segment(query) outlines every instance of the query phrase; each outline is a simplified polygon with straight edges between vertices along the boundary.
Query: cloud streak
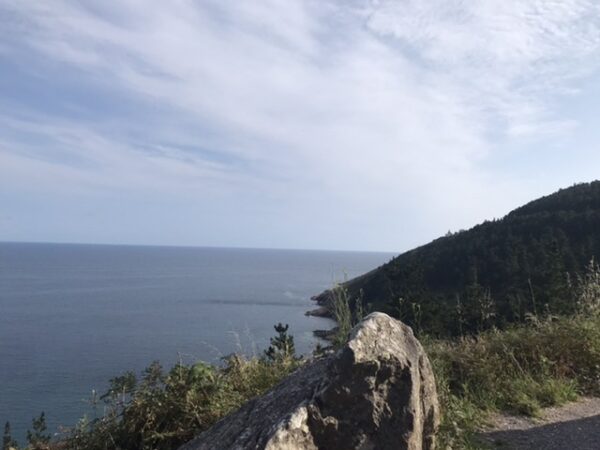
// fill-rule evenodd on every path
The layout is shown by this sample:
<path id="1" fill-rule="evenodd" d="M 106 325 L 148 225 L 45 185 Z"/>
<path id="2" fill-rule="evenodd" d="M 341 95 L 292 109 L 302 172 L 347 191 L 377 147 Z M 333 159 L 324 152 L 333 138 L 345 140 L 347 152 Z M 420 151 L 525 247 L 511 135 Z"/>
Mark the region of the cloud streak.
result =
<path id="1" fill-rule="evenodd" d="M 408 1 L 334 2 L 300 1 L 224 2 L 208 1 L 144 2 L 129 0 L 117 3 L 8 1 L 0 7 L 2 60 L 11 64 L 7 90 L 23 79 L 37 82 L 46 91 L 60 88 L 66 95 L 53 98 L 50 108 L 23 93 L 0 112 L 0 155 L 5 187 L 16 192 L 26 184 L 29 191 L 79 191 L 118 192 L 123 201 L 136 201 L 139 191 L 163 200 L 165 211 L 187 202 L 213 213 L 214 231 L 203 233 L 203 214 L 189 216 L 190 227 L 164 243 L 298 247 L 402 249 L 431 238 L 446 229 L 466 226 L 486 217 L 502 214 L 519 202 L 555 187 L 551 171 L 537 183 L 493 166 L 501 155 L 537 152 L 540 146 L 575 135 L 581 118 L 561 113 L 560 103 L 583 95 L 578 83 L 596 76 L 600 41 L 600 9 L 594 2 L 581 0 L 520 2 Z M 218 213 L 241 224 L 220 234 Z M 124 217 L 122 227 L 136 226 L 135 217 Z M 107 236 L 89 236 L 88 240 L 106 240 Z"/>

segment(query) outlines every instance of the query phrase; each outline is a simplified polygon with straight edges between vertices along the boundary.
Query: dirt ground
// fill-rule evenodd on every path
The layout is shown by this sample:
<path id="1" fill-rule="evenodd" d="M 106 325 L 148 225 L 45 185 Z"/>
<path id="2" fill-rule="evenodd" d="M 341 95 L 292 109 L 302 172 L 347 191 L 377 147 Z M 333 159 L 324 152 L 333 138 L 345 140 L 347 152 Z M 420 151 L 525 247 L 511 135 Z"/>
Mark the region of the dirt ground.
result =
<path id="1" fill-rule="evenodd" d="M 541 417 L 537 419 L 504 415 L 497 415 L 492 418 L 490 427 L 479 435 L 480 440 L 493 447 L 504 449 L 524 450 L 529 449 L 558 450 L 600 450 L 600 398 L 584 398 L 576 402 L 559 407 L 548 408 L 544 410 Z"/>

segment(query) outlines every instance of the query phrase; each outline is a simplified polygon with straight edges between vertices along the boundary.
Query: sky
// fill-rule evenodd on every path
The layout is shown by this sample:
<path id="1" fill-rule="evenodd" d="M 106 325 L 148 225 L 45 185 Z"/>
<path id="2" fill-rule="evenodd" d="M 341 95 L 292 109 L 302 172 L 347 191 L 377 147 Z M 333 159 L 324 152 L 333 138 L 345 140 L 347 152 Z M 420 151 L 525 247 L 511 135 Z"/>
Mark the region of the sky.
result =
<path id="1" fill-rule="evenodd" d="M 594 0 L 339 0 L 198 0 L 41 1 L 1 0 L 0 5 L 0 241 L 28 241 L 389 251 L 402 252 L 451 231 L 468 228 L 487 219 L 499 218 L 517 206 L 570 185 L 600 178 L 600 3 Z"/>

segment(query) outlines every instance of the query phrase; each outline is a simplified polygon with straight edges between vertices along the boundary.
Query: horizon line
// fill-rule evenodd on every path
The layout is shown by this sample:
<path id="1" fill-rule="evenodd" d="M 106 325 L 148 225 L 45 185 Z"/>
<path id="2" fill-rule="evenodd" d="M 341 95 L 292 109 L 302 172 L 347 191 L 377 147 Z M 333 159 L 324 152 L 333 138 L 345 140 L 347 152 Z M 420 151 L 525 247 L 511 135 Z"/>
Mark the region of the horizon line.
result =
<path id="1" fill-rule="evenodd" d="M 0 240 L 0 244 L 11 244 L 56 245 L 106 246 L 113 247 L 142 247 L 165 248 L 211 249 L 234 250 L 256 250 L 279 251 L 295 251 L 318 252 L 362 253 L 377 253 L 398 255 L 404 252 L 398 251 L 366 250 L 330 249 L 302 248 L 270 247 L 240 246 L 212 245 L 158 244 L 122 243 L 103 243 L 60 241 L 22 241 L 18 240 L 12 241 L 8 241 Z"/>

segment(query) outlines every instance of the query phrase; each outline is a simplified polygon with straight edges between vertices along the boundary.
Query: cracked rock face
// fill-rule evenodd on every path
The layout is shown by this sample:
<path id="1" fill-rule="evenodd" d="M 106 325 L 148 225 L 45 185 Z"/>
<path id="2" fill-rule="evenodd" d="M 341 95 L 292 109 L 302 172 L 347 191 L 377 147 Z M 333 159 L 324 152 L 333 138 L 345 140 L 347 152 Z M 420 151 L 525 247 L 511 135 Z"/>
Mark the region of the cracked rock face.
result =
<path id="1" fill-rule="evenodd" d="M 248 449 L 281 450 L 303 449 L 314 450 L 339 450 L 435 449 L 435 433 L 439 423 L 439 410 L 433 373 L 427 356 L 409 327 L 383 313 L 372 313 L 352 330 L 348 344 L 334 355 L 307 364 L 296 371 L 266 394 L 251 401 L 184 446 L 180 450 Z"/>

